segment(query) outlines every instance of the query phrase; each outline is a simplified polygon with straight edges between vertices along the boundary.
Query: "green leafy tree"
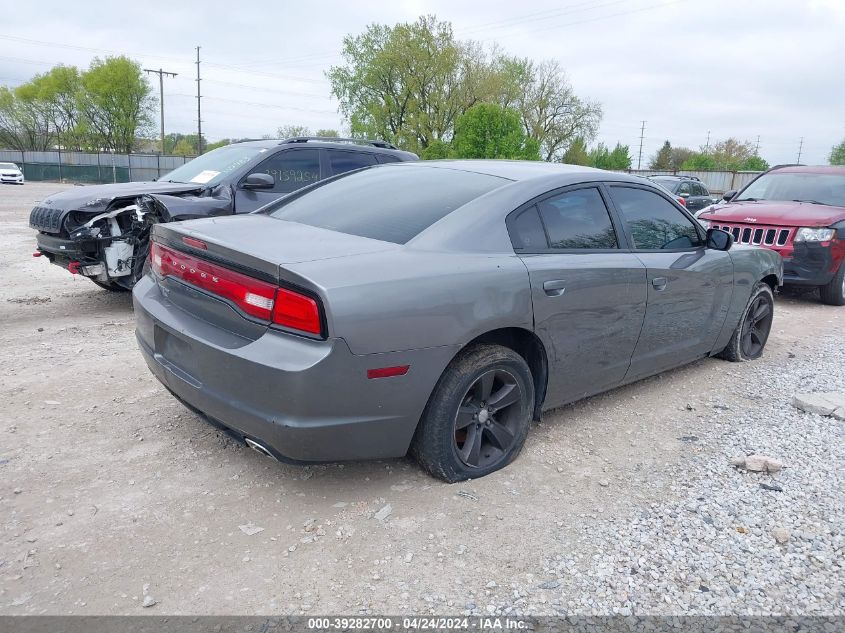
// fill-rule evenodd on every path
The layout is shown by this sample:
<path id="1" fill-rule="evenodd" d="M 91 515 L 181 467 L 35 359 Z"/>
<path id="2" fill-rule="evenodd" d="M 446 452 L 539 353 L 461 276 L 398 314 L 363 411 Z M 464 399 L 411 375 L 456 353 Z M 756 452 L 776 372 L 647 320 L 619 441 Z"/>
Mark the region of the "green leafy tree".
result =
<path id="1" fill-rule="evenodd" d="M 833 147 L 829 156 L 829 163 L 832 165 L 845 165 L 845 138 L 839 144 Z"/>
<path id="2" fill-rule="evenodd" d="M 181 138 L 176 144 L 172 152 L 174 155 L 189 156 L 197 156 L 197 147 L 186 138 Z"/>
<path id="3" fill-rule="evenodd" d="M 575 137 L 571 142 L 566 150 L 561 157 L 560 162 L 568 164 L 586 166 L 590 164 L 590 157 L 587 149 L 586 140 L 581 137 Z"/>
<path id="4" fill-rule="evenodd" d="M 16 94 L 19 98 L 37 108 L 50 130 L 50 141 L 57 143 L 66 149 L 79 149 L 84 145 L 77 101 L 81 88 L 80 73 L 76 67 L 60 65 L 54 67 L 48 72 L 34 76 L 30 81 L 23 84 L 16 89 Z"/>
<path id="5" fill-rule="evenodd" d="M 540 160 L 539 143 L 534 139 L 527 136 L 521 124 L 519 114 L 516 110 L 489 103 L 479 103 L 469 109 L 456 120 L 453 145 L 456 157 L 461 158 L 514 159 Z"/>
<path id="6" fill-rule="evenodd" d="M 743 142 L 732 137 L 716 143 L 710 153 L 714 160 L 718 169 L 735 170 L 743 169 L 745 162 L 755 155 L 754 144 L 748 141 Z"/>
<path id="7" fill-rule="evenodd" d="M 686 160 L 684 162 L 681 166 L 681 170 L 715 170 L 719 168 L 716 162 L 712 155 L 701 152 L 693 155 Z"/>
<path id="8" fill-rule="evenodd" d="M 693 150 L 685 147 L 672 147 L 670 163 L 670 169 L 675 170 L 679 170 L 684 163 L 684 162 L 693 157 L 697 153 Z"/>
<path id="9" fill-rule="evenodd" d="M 674 169 L 672 161 L 672 147 L 669 141 L 667 139 L 661 148 L 652 158 L 649 164 L 649 169 L 654 170 L 670 170 Z"/>
<path id="10" fill-rule="evenodd" d="M 28 95 L 23 98 L 18 94 L 19 90 L 13 90 L 6 87 L 0 87 L 0 141 L 5 147 L 22 151 L 29 150 L 45 150 L 50 148 L 54 139 L 54 133 L 49 115 L 39 102 Z"/>
<path id="11" fill-rule="evenodd" d="M 282 125 L 277 130 L 277 138 L 283 139 L 306 136 L 311 136 L 311 130 L 307 126 L 299 125 Z"/>
<path id="12" fill-rule="evenodd" d="M 204 152 L 211 151 L 230 144 L 233 142 L 231 139 L 225 138 L 227 139 L 222 139 L 213 143 L 203 143 L 203 148 Z"/>
<path id="13" fill-rule="evenodd" d="M 739 170 L 750 171 L 767 171 L 770 167 L 769 163 L 757 155 L 752 155 L 743 161 Z"/>
<path id="14" fill-rule="evenodd" d="M 84 133 L 88 134 L 88 144 L 97 148 L 103 148 L 123 153 L 131 153 L 136 137 L 152 128 L 155 103 L 150 86 L 143 74 L 139 64 L 124 56 L 93 59 L 89 69 L 81 74 L 81 89 L 77 103 L 84 121 L 83 126 Z"/>
<path id="15" fill-rule="evenodd" d="M 426 160 L 445 159 L 453 156 L 453 151 L 451 145 L 443 140 L 438 139 L 433 141 L 425 148 L 421 150 L 420 157 L 421 159 Z"/>
<path id="16" fill-rule="evenodd" d="M 576 96 L 573 88 L 560 64 L 553 59 L 537 63 L 527 59 L 516 59 L 504 70 L 517 81 L 515 90 L 509 87 L 505 92 L 505 98 L 511 92 L 516 92 L 516 96 L 511 105 L 519 111 L 527 134 L 539 142 L 543 159 L 547 161 L 559 161 L 576 136 L 588 140 L 595 138 L 602 116 L 601 106 L 594 102 L 583 100 Z"/>
<path id="17" fill-rule="evenodd" d="M 611 150 L 601 142 L 588 154 L 588 165 L 597 168 L 609 170 L 623 170 L 631 168 L 631 159 L 629 155 L 629 147 L 620 143 L 616 144 L 615 148 Z"/>
<path id="18" fill-rule="evenodd" d="M 618 170 L 623 170 L 630 169 L 632 165 L 632 159 L 630 155 L 630 147 L 617 142 L 616 146 L 614 148 L 610 153 L 609 158 L 611 167 L 609 169 Z"/>
<path id="19" fill-rule="evenodd" d="M 601 106 L 577 98 L 561 67 L 553 61 L 539 63 L 503 55 L 497 47 L 487 48 L 476 42 L 455 39 L 450 23 L 438 21 L 434 16 L 424 16 L 413 22 L 393 25 L 370 25 L 363 34 L 343 38 L 343 63 L 330 69 L 327 74 L 344 116 L 348 119 L 353 136 L 379 137 L 421 154 L 432 142 L 451 140 L 458 117 L 478 103 L 494 103 L 517 111 L 526 135 L 537 141 L 546 160 L 558 160 L 576 136 L 594 137 L 601 117 Z"/>
<path id="20" fill-rule="evenodd" d="M 332 138 L 339 138 L 340 134 L 338 130 L 334 129 L 318 129 L 315 133 L 316 136 Z"/>

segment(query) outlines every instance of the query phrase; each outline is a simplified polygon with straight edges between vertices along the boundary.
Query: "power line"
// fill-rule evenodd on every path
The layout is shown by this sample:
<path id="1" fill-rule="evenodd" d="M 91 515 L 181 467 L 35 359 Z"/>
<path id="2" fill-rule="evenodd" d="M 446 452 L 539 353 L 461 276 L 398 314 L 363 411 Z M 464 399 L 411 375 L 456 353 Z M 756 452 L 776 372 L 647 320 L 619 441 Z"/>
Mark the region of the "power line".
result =
<path id="1" fill-rule="evenodd" d="M 160 90 L 160 122 L 161 144 L 161 154 L 165 155 L 165 135 L 164 112 L 164 101 L 163 78 L 166 75 L 172 77 L 176 77 L 178 73 L 163 71 L 161 68 L 157 70 L 149 69 L 144 68 L 144 72 L 151 74 L 156 74 L 159 76 Z"/>

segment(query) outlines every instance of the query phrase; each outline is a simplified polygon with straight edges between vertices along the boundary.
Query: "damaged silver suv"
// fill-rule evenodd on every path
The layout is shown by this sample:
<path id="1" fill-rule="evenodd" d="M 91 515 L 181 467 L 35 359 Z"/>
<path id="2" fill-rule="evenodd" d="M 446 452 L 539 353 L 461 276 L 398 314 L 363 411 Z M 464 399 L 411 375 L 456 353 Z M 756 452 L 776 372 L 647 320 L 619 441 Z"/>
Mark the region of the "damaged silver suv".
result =
<path id="1" fill-rule="evenodd" d="M 83 275 L 105 289 L 117 291 L 130 290 L 142 275 L 149 248 L 149 231 L 154 224 L 207 217 L 249 213 L 302 187 L 335 175 L 381 163 L 417 160 L 417 156 L 384 141 L 314 137 L 296 137 L 291 139 L 250 141 L 221 147 L 186 163 L 155 182 L 134 182 L 79 187 L 50 196 L 31 211 L 29 225 L 38 232 L 36 256 L 43 256 L 72 273 Z"/>

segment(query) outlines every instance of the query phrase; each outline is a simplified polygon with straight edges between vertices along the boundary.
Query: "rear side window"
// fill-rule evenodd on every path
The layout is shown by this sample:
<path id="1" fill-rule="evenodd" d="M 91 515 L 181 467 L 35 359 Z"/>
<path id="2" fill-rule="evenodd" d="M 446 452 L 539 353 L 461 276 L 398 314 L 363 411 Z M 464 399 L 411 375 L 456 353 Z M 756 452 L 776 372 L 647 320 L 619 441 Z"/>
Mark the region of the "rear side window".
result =
<path id="1" fill-rule="evenodd" d="M 548 236 L 550 247 L 554 249 L 617 249 L 617 239 L 609 214 L 599 191 L 595 188 L 587 188 L 568 192 L 548 198 L 538 203 L 537 206 Z"/>
<path id="2" fill-rule="evenodd" d="M 679 210 L 662 196 L 647 190 L 629 187 L 611 186 L 611 194 L 615 205 L 618 209 L 633 239 L 635 248 L 641 250 L 686 249 L 702 246 L 701 237 L 691 221 Z"/>
<path id="3" fill-rule="evenodd" d="M 515 250 L 531 251 L 548 249 L 548 243 L 544 229 L 536 206 L 532 206 L 519 214 L 509 223 L 509 228 L 512 244 Z"/>
<path id="4" fill-rule="evenodd" d="M 327 153 L 332 174 L 338 174 L 376 164 L 376 159 L 374 155 L 369 153 L 332 150 L 328 150 Z"/>
<path id="5" fill-rule="evenodd" d="M 378 154 L 378 158 L 381 163 L 386 163 L 401 162 L 398 157 L 390 154 Z"/>
<path id="6" fill-rule="evenodd" d="M 401 244 L 405 243 L 436 222 L 468 202 L 510 182 L 504 178 L 459 170 L 421 166 L 413 163 L 405 163 L 397 166 L 384 166 L 353 173 L 326 182 L 303 195 L 283 200 L 268 208 L 267 212 L 276 218 L 363 237 Z"/>

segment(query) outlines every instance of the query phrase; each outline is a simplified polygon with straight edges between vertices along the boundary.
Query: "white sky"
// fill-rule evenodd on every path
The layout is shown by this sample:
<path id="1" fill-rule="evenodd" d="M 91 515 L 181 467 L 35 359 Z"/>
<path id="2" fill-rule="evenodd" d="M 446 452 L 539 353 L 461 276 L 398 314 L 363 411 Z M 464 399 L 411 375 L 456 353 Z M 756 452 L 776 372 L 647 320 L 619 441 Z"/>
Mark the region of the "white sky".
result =
<path id="1" fill-rule="evenodd" d="M 391 0 L 239 3 L 223 2 L 52 2 L 14 2 L 5 7 L 0 25 L 0 84 L 16 85 L 58 63 L 87 66 L 92 56 L 125 53 L 147 66 L 179 73 L 178 77 L 165 79 L 166 131 L 196 132 L 194 45 L 202 45 L 203 101 L 203 132 L 210 141 L 225 137 L 259 137 L 287 123 L 339 128 L 342 123 L 323 72 L 338 61 L 342 36 L 363 31 L 367 24 L 411 21 L 428 12 L 453 23 L 457 36 L 499 44 L 509 53 L 538 59 L 555 58 L 566 68 L 578 95 L 599 101 L 605 109 L 599 140 L 630 144 L 636 167 L 641 121 L 646 120 L 643 162 L 666 140 L 695 149 L 706 141 L 735 136 L 755 142 L 760 135 L 760 154 L 772 164 L 796 161 L 800 137 L 804 138 L 802 162 L 825 163 L 832 145 L 845 138 L 845 0 L 540 0 L 518 3 L 495 0 Z"/>

